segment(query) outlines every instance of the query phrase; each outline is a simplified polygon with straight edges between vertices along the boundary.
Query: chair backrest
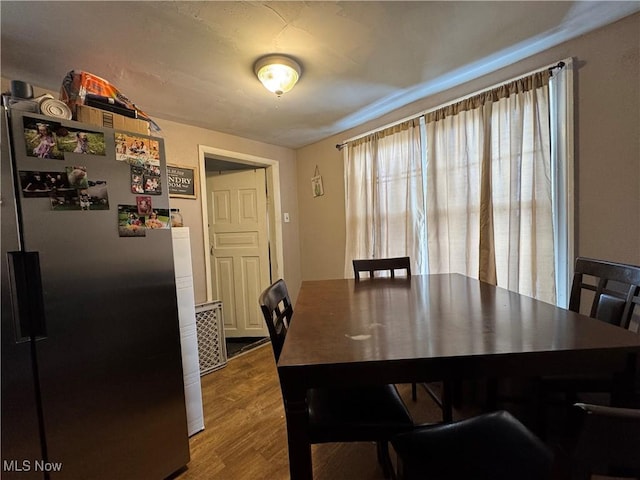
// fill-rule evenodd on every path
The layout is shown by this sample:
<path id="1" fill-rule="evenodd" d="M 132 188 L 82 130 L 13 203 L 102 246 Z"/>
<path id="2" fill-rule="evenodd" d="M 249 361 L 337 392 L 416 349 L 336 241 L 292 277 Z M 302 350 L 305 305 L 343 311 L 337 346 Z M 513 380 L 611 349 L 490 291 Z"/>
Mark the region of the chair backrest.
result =
<path id="1" fill-rule="evenodd" d="M 263 291 L 259 298 L 259 303 L 268 328 L 276 362 L 278 361 L 293 314 L 293 309 L 286 285 L 283 279 L 279 279 Z"/>
<path id="2" fill-rule="evenodd" d="M 582 414 L 580 432 L 573 453 L 572 478 L 588 480 L 592 478 L 592 474 L 606 475 L 615 471 L 616 477 L 620 476 L 626 478 L 639 478 L 640 472 L 640 410 L 579 403 L 574 405 Z"/>
<path id="3" fill-rule="evenodd" d="M 407 255 L 407 257 L 386 258 L 378 259 L 356 259 L 352 260 L 355 278 L 355 279 L 359 281 L 361 272 L 369 272 L 369 276 L 373 279 L 375 271 L 386 271 L 390 272 L 391 279 L 395 277 L 395 270 L 405 270 L 407 278 L 411 276 L 410 259 Z"/>
<path id="4" fill-rule="evenodd" d="M 625 328 L 629 329 L 635 305 L 640 304 L 640 267 L 637 266 L 579 257 L 576 262 L 569 305 L 569 309 L 579 313 L 584 291 L 593 291 L 593 298 L 588 316 Z"/>
<path id="5" fill-rule="evenodd" d="M 537 480 L 550 479 L 554 460 L 553 452 L 522 423 L 506 411 L 497 411 L 464 419 L 459 421 L 426 427 L 419 427 L 414 431 L 400 434 L 392 439 L 392 444 L 398 455 L 402 478 L 406 480 L 420 480 L 424 479 L 447 480 L 489 479 L 494 480 Z"/>

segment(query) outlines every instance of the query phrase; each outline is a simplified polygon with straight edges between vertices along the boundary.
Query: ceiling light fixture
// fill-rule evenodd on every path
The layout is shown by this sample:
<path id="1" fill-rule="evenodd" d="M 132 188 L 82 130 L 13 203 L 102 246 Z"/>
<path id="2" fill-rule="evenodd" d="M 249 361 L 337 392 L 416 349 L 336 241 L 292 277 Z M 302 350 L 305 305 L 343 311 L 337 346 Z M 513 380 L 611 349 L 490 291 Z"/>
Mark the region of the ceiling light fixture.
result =
<path id="1" fill-rule="evenodd" d="M 288 56 L 280 55 L 268 55 L 258 59 L 254 65 L 254 71 L 257 77 L 268 90 L 279 96 L 291 90 L 301 76 L 301 66 L 294 60 Z"/>

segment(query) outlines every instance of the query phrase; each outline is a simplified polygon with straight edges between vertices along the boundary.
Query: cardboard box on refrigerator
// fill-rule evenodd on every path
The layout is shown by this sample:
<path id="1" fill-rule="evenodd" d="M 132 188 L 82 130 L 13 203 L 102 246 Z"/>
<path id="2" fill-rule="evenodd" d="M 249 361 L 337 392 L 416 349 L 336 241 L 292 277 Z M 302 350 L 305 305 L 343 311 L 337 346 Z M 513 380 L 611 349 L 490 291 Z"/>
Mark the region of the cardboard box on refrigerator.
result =
<path id="1" fill-rule="evenodd" d="M 141 110 L 113 85 L 106 80 L 88 72 L 71 70 L 63 80 L 60 92 L 60 100 L 67 104 L 71 110 L 74 119 L 91 123 L 89 119 L 99 119 L 93 124 L 109 126 L 113 118 L 113 128 L 122 129 L 141 133 L 142 124 L 135 121 L 126 123 L 126 127 L 123 128 L 123 120 L 118 119 L 120 113 L 112 107 L 97 108 L 98 113 L 87 111 L 79 113 L 80 107 L 86 107 L 94 104 L 90 104 L 91 97 L 96 97 L 102 101 L 108 101 L 107 105 L 115 106 L 131 111 L 135 111 L 135 115 L 131 115 L 132 118 L 146 121 L 145 134 L 150 131 L 159 132 L 160 128 L 146 113 Z"/>
<path id="2" fill-rule="evenodd" d="M 145 120 L 132 118 L 117 114 L 97 108 L 84 105 L 76 105 L 76 117 L 77 121 L 94 125 L 147 135 L 149 135 L 149 123 Z"/>

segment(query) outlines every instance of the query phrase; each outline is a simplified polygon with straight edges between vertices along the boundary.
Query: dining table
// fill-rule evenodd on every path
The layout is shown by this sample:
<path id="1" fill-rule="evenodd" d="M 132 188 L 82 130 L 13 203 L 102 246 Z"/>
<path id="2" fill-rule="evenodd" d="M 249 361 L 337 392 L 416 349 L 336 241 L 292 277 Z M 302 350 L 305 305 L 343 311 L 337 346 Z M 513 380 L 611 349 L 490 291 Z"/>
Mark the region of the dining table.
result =
<path id="1" fill-rule="evenodd" d="M 490 378 L 506 378 L 589 373 L 613 374 L 617 380 L 615 399 L 622 402 L 632 389 L 637 355 L 640 351 L 640 336 L 635 333 L 551 304 L 460 274 L 433 274 L 391 278 L 317 280 L 302 282 L 285 342 L 277 365 L 286 413 L 290 474 L 292 480 L 313 479 L 311 447 L 307 433 L 308 419 L 306 392 L 311 388 L 460 380 Z"/>

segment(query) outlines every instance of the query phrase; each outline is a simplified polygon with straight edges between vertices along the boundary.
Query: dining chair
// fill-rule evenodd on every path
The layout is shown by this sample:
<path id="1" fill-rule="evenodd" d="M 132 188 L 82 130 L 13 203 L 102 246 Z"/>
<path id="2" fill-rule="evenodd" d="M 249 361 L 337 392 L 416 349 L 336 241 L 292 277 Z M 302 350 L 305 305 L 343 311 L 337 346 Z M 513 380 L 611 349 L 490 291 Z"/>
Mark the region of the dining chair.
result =
<path id="1" fill-rule="evenodd" d="M 518 420 L 509 413 L 503 410 L 484 414 L 454 422 L 417 428 L 413 431 L 397 435 L 390 441 L 397 455 L 397 479 L 402 480 L 470 480 L 543 480 L 551 478 L 554 462 L 554 456 L 550 449 Z"/>
<path id="2" fill-rule="evenodd" d="M 391 278 L 395 278 L 395 270 L 404 270 L 406 279 L 411 277 L 410 257 L 406 256 L 404 257 L 385 258 L 365 259 L 352 259 L 355 280 L 359 282 L 361 273 L 366 272 L 372 280 L 377 272 L 387 272 Z M 417 401 L 417 383 L 412 383 L 412 400 Z M 434 397 L 434 392 L 430 390 L 433 399 L 439 401 L 437 396 Z"/>
<path id="3" fill-rule="evenodd" d="M 581 257 L 576 259 L 569 302 L 569 310 L 586 315 L 622 328 L 636 330 L 639 327 L 632 322 L 635 306 L 640 304 L 640 267 L 631 265 Z M 540 435 L 545 435 L 547 406 L 558 402 L 556 397 L 560 395 L 560 403 L 567 413 L 569 412 L 581 393 L 611 393 L 614 386 L 614 377 L 586 373 L 582 375 L 568 375 L 541 377 L 533 380 L 533 409 L 536 417 L 537 431 Z M 501 397 L 498 393 L 498 383 L 494 378 L 489 384 L 489 409 L 494 408 L 498 401 L 519 402 L 523 399 Z"/>
<path id="4" fill-rule="evenodd" d="M 640 304 L 640 266 L 605 261 L 578 257 L 576 261 L 570 298 L 569 309 L 576 312 L 581 312 L 581 306 L 584 302 L 584 292 L 589 291 L 594 292 L 590 303 L 589 316 L 618 326 L 626 329 L 630 328 L 635 305 Z M 590 277 L 594 281 L 589 281 Z"/>
<path id="5" fill-rule="evenodd" d="M 569 304 L 569 309 L 625 329 L 637 330 L 637 325 L 631 324 L 635 306 L 640 304 L 640 267 L 632 265 L 579 257 L 576 261 Z M 579 393 L 611 393 L 614 386 L 614 380 L 612 376 L 584 374 L 580 375 L 544 377 L 539 380 L 536 390 L 541 397 L 540 401 L 544 402 L 551 393 L 560 393 L 567 399 L 565 403 L 569 406 L 576 402 Z"/>
<path id="6" fill-rule="evenodd" d="M 369 259 L 356 259 L 352 260 L 355 279 L 360 281 L 360 274 L 364 272 L 368 272 L 370 278 L 374 278 L 376 272 L 384 271 L 388 272 L 391 278 L 395 278 L 395 270 L 404 270 L 406 277 L 411 277 L 410 257 L 406 256 L 406 257 L 385 258 Z"/>
<path id="7" fill-rule="evenodd" d="M 640 409 L 620 408 L 581 403 L 575 403 L 574 408 L 581 412 L 582 422 L 573 455 L 572 470 L 572 479 L 577 480 L 589 480 L 592 475 L 610 475 L 627 478 L 640 478 Z"/>
<path id="8" fill-rule="evenodd" d="M 387 272 L 391 278 L 395 278 L 395 272 L 398 270 L 404 270 L 406 278 L 410 278 L 411 274 L 410 257 L 406 256 L 404 257 L 365 259 L 352 259 L 355 280 L 359 282 L 361 273 L 366 272 L 371 280 L 376 277 L 376 272 Z M 451 385 L 447 384 L 442 386 L 443 396 L 438 395 L 434 389 L 428 383 L 422 383 L 423 386 L 429 395 L 443 411 L 443 419 L 450 419 L 452 415 L 452 407 L 448 401 Z M 417 383 L 413 382 L 411 386 L 412 390 L 412 400 L 417 401 Z"/>
<path id="9" fill-rule="evenodd" d="M 380 386 L 345 388 L 314 388 L 307 391 L 307 404 L 309 420 L 309 439 L 312 444 L 341 442 L 376 442 L 378 459 L 386 479 L 395 476 L 389 453 L 389 441 L 394 434 L 413 429 L 414 423 L 394 384 Z M 293 316 L 293 308 L 284 279 L 279 279 L 263 291 L 258 300 L 270 335 L 275 361 L 278 362 Z"/>

